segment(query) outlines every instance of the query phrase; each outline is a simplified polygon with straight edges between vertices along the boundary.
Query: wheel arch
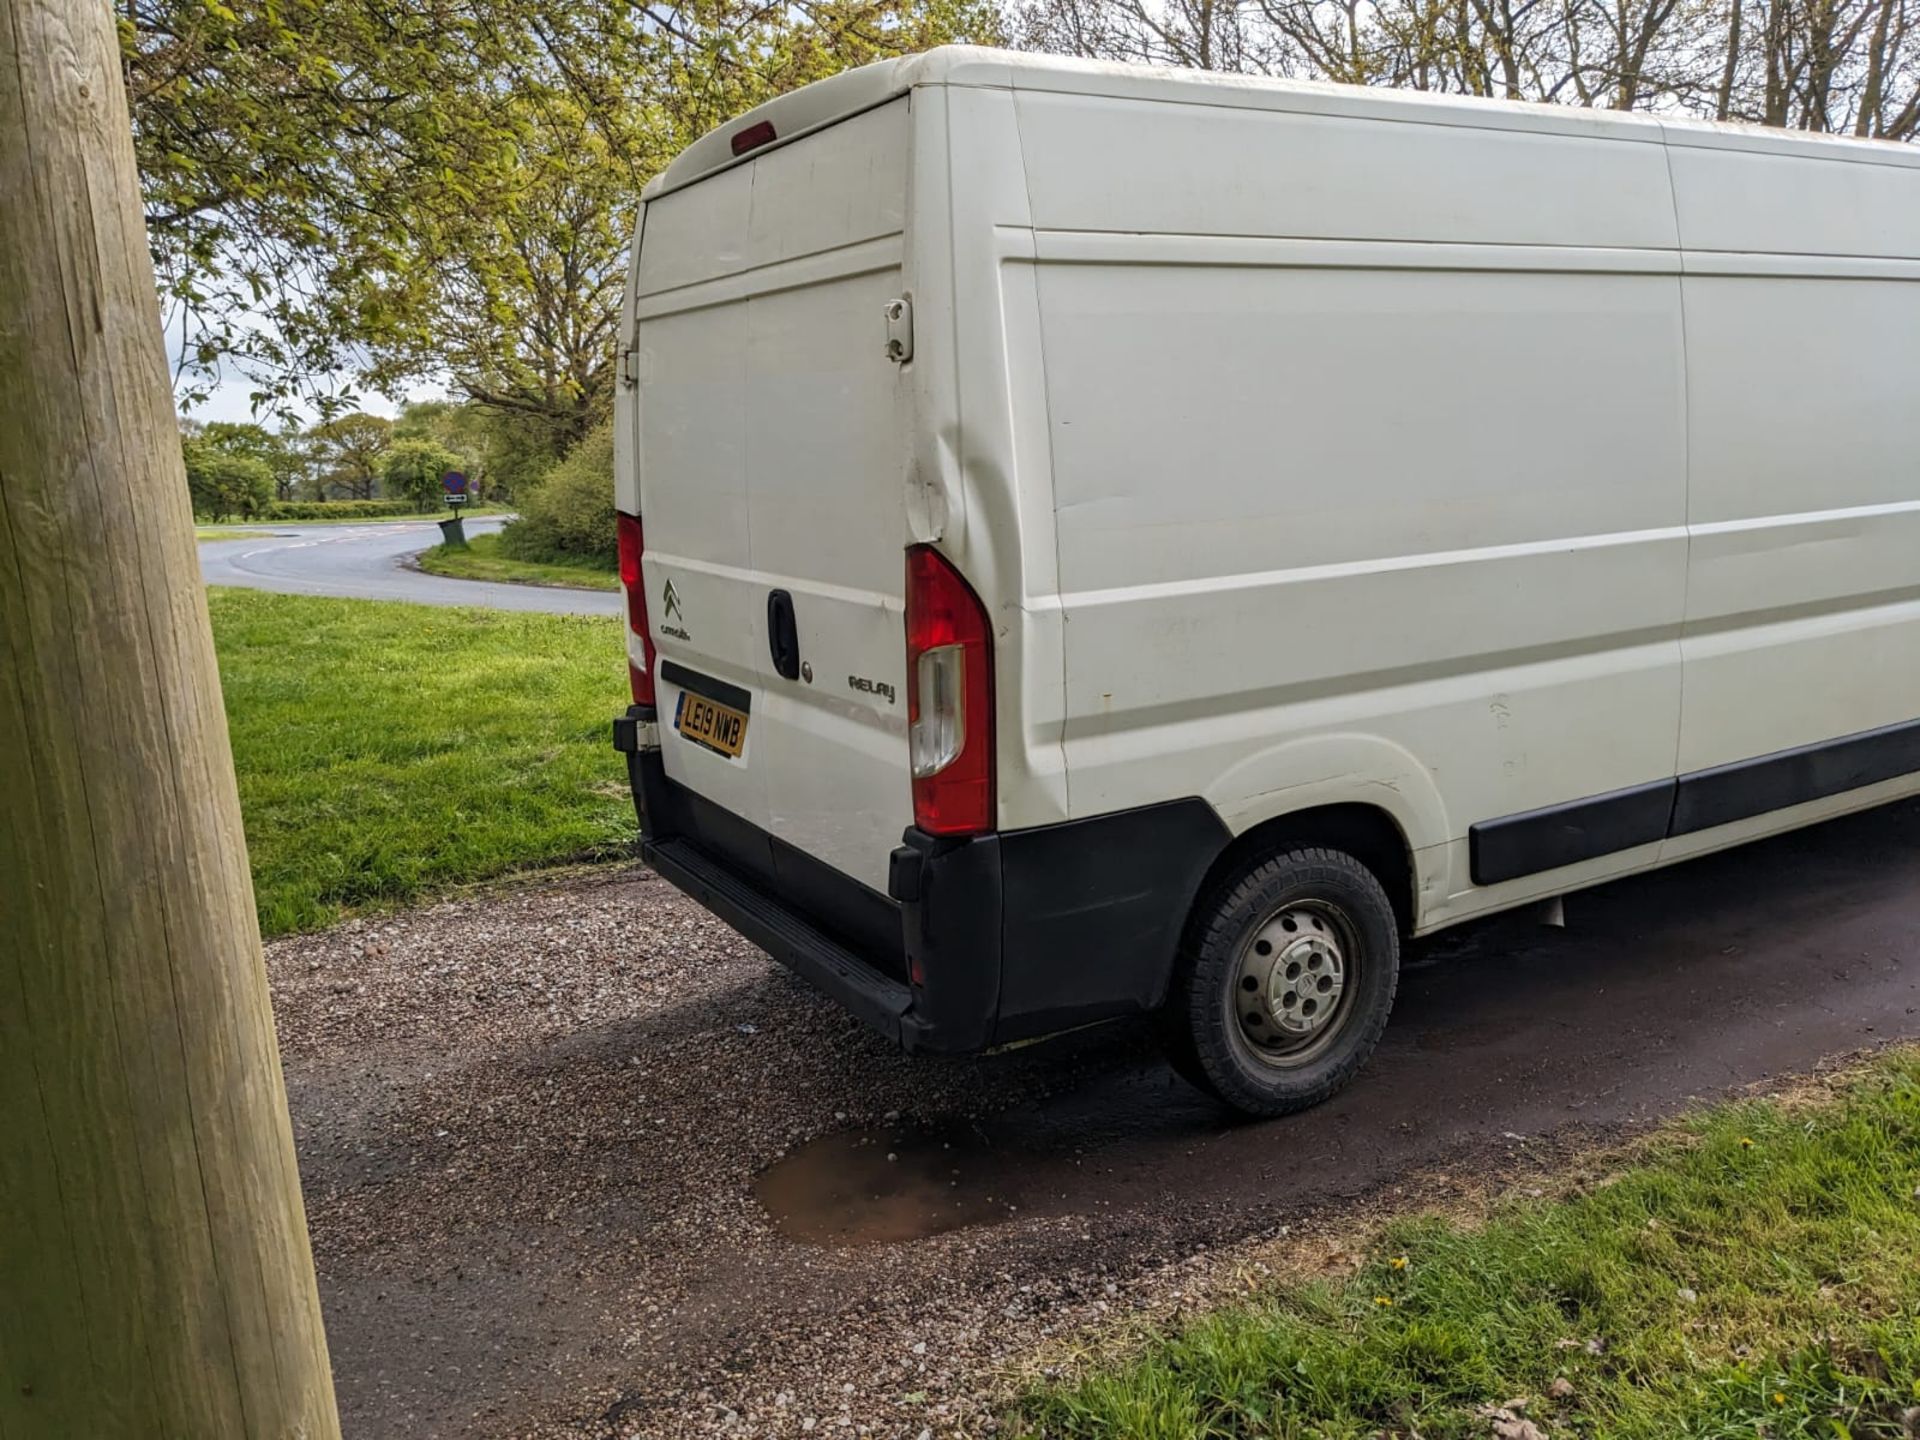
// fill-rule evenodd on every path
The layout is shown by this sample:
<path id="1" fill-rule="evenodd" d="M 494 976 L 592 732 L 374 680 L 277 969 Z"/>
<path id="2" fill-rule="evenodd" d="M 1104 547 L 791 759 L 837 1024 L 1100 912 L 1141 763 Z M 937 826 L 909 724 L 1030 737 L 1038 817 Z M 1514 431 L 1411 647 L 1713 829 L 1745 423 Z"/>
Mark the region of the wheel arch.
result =
<path id="1" fill-rule="evenodd" d="M 1258 846 L 1280 842 L 1324 845 L 1352 853 L 1374 872 L 1388 892 L 1405 936 L 1419 929 L 1426 909 L 1452 889 L 1448 866 L 1449 815 L 1432 770 L 1400 742 L 1376 733 L 1354 728 L 1291 736 L 1243 758 L 1207 786 L 1206 798 L 1235 837 L 1227 849 L 1236 859 Z"/>
<path id="2" fill-rule="evenodd" d="M 1203 878 L 1193 905 L 1198 914 L 1214 894 L 1273 852 L 1297 846 L 1319 846 L 1348 852 L 1377 877 L 1392 903 L 1403 938 L 1412 934 L 1416 923 L 1418 875 L 1414 849 L 1397 818 L 1382 806 L 1350 801 L 1311 806 L 1273 816 L 1237 834 L 1218 855 Z"/>

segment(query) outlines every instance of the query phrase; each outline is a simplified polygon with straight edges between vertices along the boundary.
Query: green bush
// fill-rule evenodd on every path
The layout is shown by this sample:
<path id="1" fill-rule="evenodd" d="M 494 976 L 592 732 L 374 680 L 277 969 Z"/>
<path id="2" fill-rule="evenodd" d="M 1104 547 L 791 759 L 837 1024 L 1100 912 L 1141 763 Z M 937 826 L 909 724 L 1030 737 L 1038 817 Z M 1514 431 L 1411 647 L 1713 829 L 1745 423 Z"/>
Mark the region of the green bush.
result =
<path id="1" fill-rule="evenodd" d="M 536 487 L 518 500 L 519 518 L 502 529 L 500 551 L 512 559 L 535 562 L 583 558 L 613 565 L 617 550 L 612 470 L 613 442 L 611 424 L 604 424 L 588 434 Z"/>
<path id="2" fill-rule="evenodd" d="M 269 520 L 347 520 L 417 514 L 420 509 L 412 500 L 366 500 L 298 501 L 269 503 L 260 510 L 258 518 Z"/>
<path id="3" fill-rule="evenodd" d="M 236 515 L 250 520 L 271 505 L 274 489 L 273 473 L 267 462 L 254 456 L 232 453 L 196 438 L 183 442 L 183 458 L 194 514 L 220 522 Z"/>
<path id="4" fill-rule="evenodd" d="M 444 474 L 460 468 L 461 462 L 458 456 L 433 440 L 422 438 L 407 438 L 396 441 L 382 456 L 380 475 L 384 491 L 388 497 L 406 499 L 422 510 L 434 509 L 442 504 Z"/>

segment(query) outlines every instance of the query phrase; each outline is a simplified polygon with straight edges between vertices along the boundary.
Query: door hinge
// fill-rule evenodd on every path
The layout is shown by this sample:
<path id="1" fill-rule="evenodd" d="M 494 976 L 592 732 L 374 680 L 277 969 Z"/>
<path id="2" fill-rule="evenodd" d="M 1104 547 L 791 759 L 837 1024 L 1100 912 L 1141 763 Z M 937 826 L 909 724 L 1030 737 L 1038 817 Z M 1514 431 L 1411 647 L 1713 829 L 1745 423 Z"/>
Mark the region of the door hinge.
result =
<path id="1" fill-rule="evenodd" d="M 886 327 L 886 353 L 888 358 L 897 363 L 903 363 L 911 359 L 913 354 L 913 331 L 911 301 L 903 297 L 889 300 L 884 307 Z"/>
<path id="2" fill-rule="evenodd" d="M 620 352 L 619 376 L 623 387 L 631 389 L 637 387 L 641 381 L 641 356 L 638 346 L 630 346 Z"/>

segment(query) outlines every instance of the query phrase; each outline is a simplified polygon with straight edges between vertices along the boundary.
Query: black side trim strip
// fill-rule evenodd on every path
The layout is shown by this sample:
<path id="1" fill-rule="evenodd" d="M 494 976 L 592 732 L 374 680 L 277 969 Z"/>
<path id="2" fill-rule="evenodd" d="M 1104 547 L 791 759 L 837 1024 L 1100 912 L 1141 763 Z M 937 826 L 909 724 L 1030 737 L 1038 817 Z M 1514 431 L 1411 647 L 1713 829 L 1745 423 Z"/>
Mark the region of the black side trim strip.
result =
<path id="1" fill-rule="evenodd" d="M 1672 778 L 1471 825 L 1469 832 L 1470 873 L 1475 884 L 1488 885 L 1665 839 L 1675 803 L 1676 781 Z"/>
<path id="2" fill-rule="evenodd" d="M 1909 721 L 1680 776 L 1679 791 L 1670 833 L 1677 837 L 1878 783 L 1920 771 L 1920 721 Z"/>
<path id="3" fill-rule="evenodd" d="M 670 683 L 744 713 L 750 713 L 751 694 L 747 689 L 689 670 L 673 661 L 662 661 L 660 667 L 660 677 Z"/>
<path id="4" fill-rule="evenodd" d="M 1908 721 L 1516 815 L 1475 823 L 1469 830 L 1470 873 L 1475 884 L 1487 885 L 1564 866 L 1665 838 L 1698 832 L 1920 772 L 1920 720 Z"/>

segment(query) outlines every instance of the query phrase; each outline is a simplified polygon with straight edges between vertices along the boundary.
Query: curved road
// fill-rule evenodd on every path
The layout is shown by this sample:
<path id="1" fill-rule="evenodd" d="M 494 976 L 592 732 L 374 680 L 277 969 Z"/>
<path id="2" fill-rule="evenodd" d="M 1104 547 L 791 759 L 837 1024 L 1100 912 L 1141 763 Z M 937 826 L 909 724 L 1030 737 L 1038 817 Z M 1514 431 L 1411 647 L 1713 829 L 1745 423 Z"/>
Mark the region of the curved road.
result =
<path id="1" fill-rule="evenodd" d="M 451 606 L 477 606 L 522 611 L 618 615 L 624 603 L 618 591 L 597 591 L 446 578 L 411 569 L 406 560 L 441 540 L 436 521 L 250 528 L 269 530 L 270 537 L 202 541 L 199 546 L 203 578 L 208 585 L 231 585 L 288 593 L 404 601 Z M 466 522 L 469 536 L 497 530 L 507 517 L 491 515 Z"/>

